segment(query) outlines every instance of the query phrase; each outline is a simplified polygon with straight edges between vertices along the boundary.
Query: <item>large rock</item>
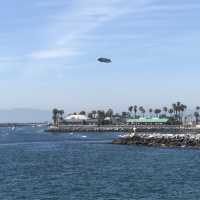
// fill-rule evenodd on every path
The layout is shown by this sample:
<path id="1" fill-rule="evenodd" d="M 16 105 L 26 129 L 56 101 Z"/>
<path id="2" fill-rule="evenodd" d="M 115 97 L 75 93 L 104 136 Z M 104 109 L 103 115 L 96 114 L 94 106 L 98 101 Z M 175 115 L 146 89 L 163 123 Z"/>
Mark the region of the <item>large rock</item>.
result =
<path id="1" fill-rule="evenodd" d="M 191 147 L 200 148 L 200 134 L 196 134 L 190 133 L 192 134 L 138 134 L 133 137 L 128 137 L 116 139 L 112 141 L 112 144 L 129 144 L 142 145 L 151 146 L 170 147 Z"/>

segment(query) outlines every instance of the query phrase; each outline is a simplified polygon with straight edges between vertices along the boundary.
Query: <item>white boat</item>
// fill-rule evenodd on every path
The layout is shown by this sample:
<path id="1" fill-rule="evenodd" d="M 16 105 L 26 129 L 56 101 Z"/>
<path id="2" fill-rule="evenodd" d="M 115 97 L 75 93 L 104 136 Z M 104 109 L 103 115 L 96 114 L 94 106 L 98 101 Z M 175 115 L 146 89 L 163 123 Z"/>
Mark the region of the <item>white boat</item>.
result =
<path id="1" fill-rule="evenodd" d="M 15 131 L 16 127 L 14 126 L 10 128 L 12 129 L 10 130 Z"/>
<path id="2" fill-rule="evenodd" d="M 119 135 L 119 137 L 124 138 L 126 138 L 130 136 L 129 134 L 125 134 L 123 135 Z"/>
<path id="3" fill-rule="evenodd" d="M 136 133 L 136 127 L 134 127 L 133 130 L 133 132 L 126 134 L 123 135 L 119 135 L 119 137 L 126 138 L 130 137 L 128 138 L 133 137 L 134 137 Z"/>

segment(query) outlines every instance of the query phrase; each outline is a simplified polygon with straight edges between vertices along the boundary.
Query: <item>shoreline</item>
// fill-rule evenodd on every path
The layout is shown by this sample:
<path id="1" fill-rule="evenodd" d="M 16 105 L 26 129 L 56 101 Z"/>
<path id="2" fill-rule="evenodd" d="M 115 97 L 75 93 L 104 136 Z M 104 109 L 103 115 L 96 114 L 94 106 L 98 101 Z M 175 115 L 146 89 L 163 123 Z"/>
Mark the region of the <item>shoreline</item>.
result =
<path id="1" fill-rule="evenodd" d="M 36 122 L 28 123 L 24 122 L 26 123 L 0 123 L 0 128 L 16 127 L 33 127 L 33 126 L 37 127 L 38 126 L 39 127 L 44 126 L 48 126 L 48 123 L 42 122 Z"/>
<path id="2" fill-rule="evenodd" d="M 152 133 L 154 134 L 148 133 L 145 133 L 141 134 L 136 134 L 131 137 L 132 136 L 128 136 L 123 138 L 119 138 L 112 141 L 112 144 L 125 145 L 140 145 L 152 147 L 156 147 L 177 148 L 175 147 L 184 148 L 200 148 L 200 133 L 191 133 L 183 134 L 185 133 L 171 134 L 166 134 Z"/>
<path id="3" fill-rule="evenodd" d="M 145 125 L 134 126 L 126 125 L 116 125 L 112 126 L 108 125 L 100 126 L 80 125 L 76 126 L 65 126 L 61 125 L 63 126 L 55 127 L 52 126 L 45 130 L 47 132 L 61 133 L 78 132 L 132 132 L 134 128 L 136 128 L 136 132 L 140 132 L 138 133 L 145 132 L 160 132 L 165 133 L 169 132 L 173 133 L 182 132 L 180 133 L 186 132 L 184 133 L 190 132 L 194 132 L 192 131 L 199 132 L 200 134 L 200 130 L 199 128 L 191 127 L 183 127 L 172 125 L 151 125 L 153 126 Z"/>

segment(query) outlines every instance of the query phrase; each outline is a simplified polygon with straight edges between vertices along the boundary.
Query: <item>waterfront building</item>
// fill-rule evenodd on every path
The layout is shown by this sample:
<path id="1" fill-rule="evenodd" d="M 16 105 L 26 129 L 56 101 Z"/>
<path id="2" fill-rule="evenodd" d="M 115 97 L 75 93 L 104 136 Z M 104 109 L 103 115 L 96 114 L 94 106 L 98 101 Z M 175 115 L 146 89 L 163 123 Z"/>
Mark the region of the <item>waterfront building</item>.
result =
<path id="1" fill-rule="evenodd" d="M 169 120 L 168 118 L 164 118 L 152 117 L 153 118 L 149 117 L 141 117 L 139 118 L 130 118 L 126 120 L 127 124 L 132 125 L 164 125 L 169 124 Z"/>
<path id="2" fill-rule="evenodd" d="M 70 115 L 64 118 L 63 120 L 63 124 L 68 125 L 95 125 L 99 122 L 98 121 L 97 119 L 92 119 L 86 116 L 87 115 L 76 114 L 76 115 L 74 114 L 72 115 Z"/>

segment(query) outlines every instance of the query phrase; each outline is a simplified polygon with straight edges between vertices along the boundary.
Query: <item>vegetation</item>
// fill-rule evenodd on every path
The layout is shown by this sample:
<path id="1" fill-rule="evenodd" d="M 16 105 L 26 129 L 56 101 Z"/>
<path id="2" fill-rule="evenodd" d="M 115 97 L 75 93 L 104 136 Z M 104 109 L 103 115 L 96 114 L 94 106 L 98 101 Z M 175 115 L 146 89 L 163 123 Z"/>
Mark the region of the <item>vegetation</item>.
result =
<path id="1" fill-rule="evenodd" d="M 194 115 L 196 123 L 197 124 L 199 124 L 200 112 L 199 114 L 200 108 L 198 105 L 196 108 L 196 112 L 195 110 Z"/>
<path id="2" fill-rule="evenodd" d="M 129 109 L 129 111 L 132 116 L 133 107 L 134 106 L 129 106 L 128 111 Z"/>
<path id="3" fill-rule="evenodd" d="M 149 110 L 150 117 L 152 117 L 153 109 L 151 107 Z"/>
<path id="4" fill-rule="evenodd" d="M 102 110 L 98 110 L 97 113 L 98 126 L 99 125 L 104 124 L 104 120 L 106 116 L 105 113 L 106 112 Z"/>
<path id="5" fill-rule="evenodd" d="M 92 120 L 96 120 L 99 125 L 106 124 L 114 124 L 125 123 L 128 118 L 135 118 L 146 117 L 153 118 L 151 117 L 164 118 L 168 118 L 171 124 L 182 124 L 188 119 L 185 114 L 185 112 L 187 108 L 188 107 L 180 102 L 175 102 L 177 103 L 173 103 L 170 107 L 165 106 L 162 108 L 153 108 L 145 109 L 143 106 L 131 105 L 128 107 L 128 111 L 124 111 L 121 113 L 115 113 L 110 107 L 107 111 L 101 110 L 91 110 L 93 111 L 87 113 L 86 111 L 82 110 L 82 111 L 78 113 L 74 113 L 74 115 L 87 115 L 88 118 Z M 64 110 L 55 109 L 53 109 L 53 122 L 54 126 L 59 126 L 59 124 L 63 119 Z M 195 120 L 195 122 L 197 125 L 200 121 L 200 106 L 197 106 L 193 115 L 192 115 Z"/>
<path id="6" fill-rule="evenodd" d="M 157 118 L 158 117 L 159 117 L 160 112 L 161 114 L 161 109 L 155 109 L 154 112 Z"/>
<path id="7" fill-rule="evenodd" d="M 60 121 L 64 120 L 63 119 L 64 110 L 59 110 L 56 108 L 54 108 L 52 112 L 53 114 L 53 118 L 52 116 L 54 126 L 59 126 Z"/>
<path id="8" fill-rule="evenodd" d="M 145 110 L 142 105 L 141 107 L 140 105 L 139 110 L 140 111 L 142 116 L 144 117 L 146 111 Z"/>
<path id="9" fill-rule="evenodd" d="M 134 107 L 135 119 L 137 115 L 137 105 L 135 105 Z"/>

